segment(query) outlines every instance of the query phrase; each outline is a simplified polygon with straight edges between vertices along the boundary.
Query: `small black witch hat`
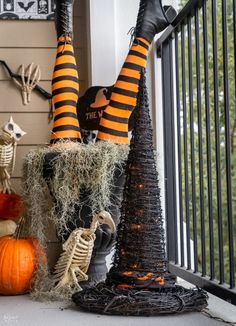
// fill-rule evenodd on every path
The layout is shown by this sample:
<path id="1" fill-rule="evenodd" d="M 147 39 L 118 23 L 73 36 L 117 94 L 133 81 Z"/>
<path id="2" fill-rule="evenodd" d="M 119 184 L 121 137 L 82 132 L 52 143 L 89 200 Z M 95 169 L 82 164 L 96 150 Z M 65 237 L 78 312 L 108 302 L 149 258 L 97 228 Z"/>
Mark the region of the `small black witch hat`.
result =
<path id="1" fill-rule="evenodd" d="M 207 306 L 207 293 L 200 288 L 186 289 L 175 284 L 175 277 L 168 272 L 165 247 L 165 233 L 163 223 L 160 195 L 160 190 L 158 184 L 158 175 L 153 145 L 153 137 L 146 84 L 145 74 L 142 70 L 139 90 L 138 103 L 136 109 L 136 122 L 131 142 L 126 171 L 126 181 L 121 212 L 121 219 L 118 228 L 116 248 L 113 265 L 107 276 L 106 282 L 73 295 L 74 302 L 82 308 L 97 313 L 123 315 L 156 315 L 164 313 L 173 313 L 189 311 L 200 311 Z"/>

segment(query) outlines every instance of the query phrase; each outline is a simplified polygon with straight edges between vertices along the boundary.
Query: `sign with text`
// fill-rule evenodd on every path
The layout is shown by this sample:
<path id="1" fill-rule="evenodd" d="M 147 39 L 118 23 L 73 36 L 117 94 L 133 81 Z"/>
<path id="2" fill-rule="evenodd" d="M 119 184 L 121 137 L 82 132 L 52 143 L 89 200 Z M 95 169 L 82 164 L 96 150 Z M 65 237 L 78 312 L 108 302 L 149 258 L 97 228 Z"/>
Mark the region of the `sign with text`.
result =
<path id="1" fill-rule="evenodd" d="M 0 19 L 13 20 L 23 19 L 38 20 L 46 20 L 44 19 L 50 20 L 54 18 L 54 0 L 0 0 Z"/>

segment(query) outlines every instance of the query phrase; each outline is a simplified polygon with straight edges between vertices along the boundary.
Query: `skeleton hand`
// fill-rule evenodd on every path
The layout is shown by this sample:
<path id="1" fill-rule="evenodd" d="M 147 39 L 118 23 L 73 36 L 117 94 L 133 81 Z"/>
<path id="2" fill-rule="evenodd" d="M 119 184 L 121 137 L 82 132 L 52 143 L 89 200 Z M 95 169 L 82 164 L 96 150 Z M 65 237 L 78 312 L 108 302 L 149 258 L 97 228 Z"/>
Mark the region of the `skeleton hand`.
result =
<path id="1" fill-rule="evenodd" d="M 17 78 L 13 78 L 14 82 L 21 88 L 23 100 L 23 104 L 26 105 L 31 101 L 31 95 L 32 91 L 40 80 L 41 76 L 41 74 L 40 69 L 38 65 L 33 69 L 33 67 L 34 63 L 31 63 L 25 70 L 24 64 L 22 64 L 19 68 L 19 73 L 21 76 L 21 82 L 18 81 Z"/>

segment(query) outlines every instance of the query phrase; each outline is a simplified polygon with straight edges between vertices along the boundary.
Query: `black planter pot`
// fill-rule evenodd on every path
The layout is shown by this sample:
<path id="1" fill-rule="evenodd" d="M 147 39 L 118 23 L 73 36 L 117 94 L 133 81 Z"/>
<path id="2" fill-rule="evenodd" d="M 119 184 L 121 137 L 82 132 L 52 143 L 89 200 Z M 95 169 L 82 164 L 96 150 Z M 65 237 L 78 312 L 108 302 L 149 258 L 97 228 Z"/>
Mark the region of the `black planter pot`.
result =
<path id="1" fill-rule="evenodd" d="M 88 273 L 89 280 L 81 284 L 82 288 L 90 285 L 95 284 L 106 278 L 107 269 L 106 258 L 110 253 L 115 241 L 116 234 L 112 234 L 108 226 L 104 225 L 97 228 L 94 249 Z M 66 230 L 62 238 L 60 236 L 59 240 L 63 242 L 68 238 L 70 234 L 74 229 L 79 227 L 88 228 L 90 227 L 92 216 L 89 199 L 89 193 L 88 189 L 84 189 L 80 199 L 83 204 L 82 208 L 81 207 L 75 207 L 75 212 L 67 226 L 69 231 Z M 117 168 L 114 175 L 114 186 L 116 190 L 111 199 L 112 205 L 108 208 L 116 225 L 118 225 L 120 217 L 120 206 L 121 204 L 125 179 L 125 175 Z M 46 154 L 44 158 L 43 171 L 43 178 L 48 182 L 49 189 L 54 201 L 56 201 L 59 208 L 61 203 L 58 203 L 56 196 L 50 188 L 50 181 L 54 176 L 53 167 L 53 163 L 57 159 L 59 159 L 60 153 L 54 151 L 54 152 Z M 58 214 L 60 214 L 60 209 L 58 209 Z"/>

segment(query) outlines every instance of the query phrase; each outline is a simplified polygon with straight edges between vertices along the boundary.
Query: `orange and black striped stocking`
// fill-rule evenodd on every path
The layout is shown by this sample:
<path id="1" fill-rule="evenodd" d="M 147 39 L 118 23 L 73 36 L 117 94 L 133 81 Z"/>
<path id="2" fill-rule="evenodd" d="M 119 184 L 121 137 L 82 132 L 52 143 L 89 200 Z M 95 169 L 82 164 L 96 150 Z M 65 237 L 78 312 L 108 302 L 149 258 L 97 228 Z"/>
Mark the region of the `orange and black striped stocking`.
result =
<path id="1" fill-rule="evenodd" d="M 77 69 L 71 37 L 65 36 L 61 36 L 58 41 L 57 53 L 52 82 L 52 98 L 55 109 L 53 128 L 51 136 L 51 144 L 55 143 L 61 140 L 72 141 L 81 141 L 81 137 L 79 124 L 76 111 L 76 107 L 78 99 L 79 86 Z"/>
<path id="2" fill-rule="evenodd" d="M 136 38 L 129 52 L 125 62 L 122 68 L 119 76 L 114 86 L 113 92 L 112 92 L 109 104 L 104 111 L 100 123 L 97 138 L 99 140 L 103 140 L 121 144 L 128 144 L 128 122 L 131 114 L 137 103 L 137 97 L 141 70 L 147 66 L 147 57 L 150 44 L 148 41 L 143 38 Z"/>

